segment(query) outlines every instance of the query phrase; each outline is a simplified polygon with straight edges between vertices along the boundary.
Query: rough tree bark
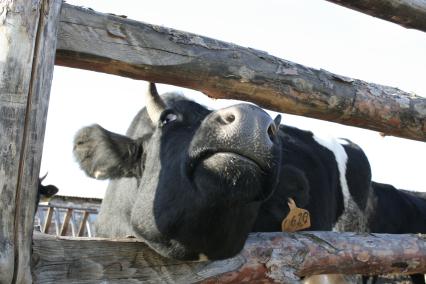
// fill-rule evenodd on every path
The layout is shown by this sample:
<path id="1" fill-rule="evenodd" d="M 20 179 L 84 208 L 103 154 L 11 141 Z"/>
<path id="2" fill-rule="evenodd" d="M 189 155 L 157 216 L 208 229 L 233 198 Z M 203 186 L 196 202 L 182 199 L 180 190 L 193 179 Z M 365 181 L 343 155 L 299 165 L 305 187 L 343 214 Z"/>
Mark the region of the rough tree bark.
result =
<path id="1" fill-rule="evenodd" d="M 241 99 L 254 102 L 268 109 L 332 121 L 379 131 L 385 134 L 426 141 L 426 98 L 406 93 L 396 88 L 383 86 L 341 76 L 322 70 L 317 70 L 274 57 L 264 52 L 242 47 L 228 43 L 163 27 L 147 24 L 68 5 L 64 5 L 61 16 L 56 63 L 60 65 L 97 71 L 133 78 L 172 84 L 199 90 L 212 97 Z"/>
<path id="2" fill-rule="evenodd" d="M 424 236 L 416 235 L 359 234 L 351 233 L 317 232 L 292 233 L 258 233 L 250 235 L 242 252 L 234 258 L 212 262 L 181 262 L 161 257 L 150 249 L 143 243 L 134 239 L 110 240 L 112 239 L 56 237 L 40 234 L 34 236 L 33 275 L 34 283 L 56 283 L 61 282 L 84 283 L 98 283 L 104 279 L 116 283 L 192 283 L 196 282 L 215 283 L 239 283 L 243 281 L 250 281 L 260 283 L 294 283 L 299 281 L 301 277 L 315 274 L 334 273 L 352 274 L 411 273 L 426 271 L 426 242 Z"/>
<path id="3" fill-rule="evenodd" d="M 39 171 L 50 88 L 54 64 L 54 59 L 56 43 L 56 34 L 62 0 L 41 0 L 37 1 L 19 0 L 0 1 L 0 283 L 31 283 L 30 263 L 31 255 L 31 241 Z"/>
<path id="4" fill-rule="evenodd" d="M 398 24 L 406 28 L 416 29 L 421 31 L 426 32 L 426 1 L 422 0 L 359 0 L 355 1 L 351 0 L 326 0 L 328 1 L 372 16 Z"/>

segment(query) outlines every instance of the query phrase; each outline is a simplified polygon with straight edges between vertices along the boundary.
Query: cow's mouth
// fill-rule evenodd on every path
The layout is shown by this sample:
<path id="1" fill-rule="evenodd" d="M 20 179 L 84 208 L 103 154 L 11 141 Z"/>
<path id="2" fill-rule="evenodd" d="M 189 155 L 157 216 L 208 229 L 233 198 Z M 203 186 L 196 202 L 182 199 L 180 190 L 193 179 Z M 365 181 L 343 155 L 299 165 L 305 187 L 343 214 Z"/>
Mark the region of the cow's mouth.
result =
<path id="1" fill-rule="evenodd" d="M 208 169 L 213 172 L 217 171 L 219 173 L 225 174 L 229 172 L 245 170 L 254 173 L 263 174 L 267 171 L 260 164 L 260 163 L 245 155 L 236 152 L 226 151 L 205 151 L 201 153 L 189 163 L 189 170 L 188 172 L 191 179 L 193 179 L 196 170 L 201 167 Z"/>
<path id="2" fill-rule="evenodd" d="M 261 168 L 261 167 L 257 162 L 250 158 L 241 154 L 233 152 L 228 152 L 225 151 L 221 152 L 217 152 L 205 155 L 201 160 L 206 160 L 212 158 L 216 156 L 223 156 L 231 160 L 240 160 L 243 162 L 251 164 L 253 166 L 259 167 L 260 170 Z"/>
<path id="3" fill-rule="evenodd" d="M 194 186 L 194 188 L 204 196 L 209 196 L 208 200 L 215 200 L 216 203 L 220 201 L 232 206 L 239 204 L 247 204 L 251 202 L 263 200 L 269 196 L 269 192 L 271 176 L 267 170 L 262 168 L 259 163 L 251 158 L 236 152 L 221 151 L 207 153 L 201 156 L 194 165 L 189 177 Z"/>
<path id="4" fill-rule="evenodd" d="M 263 187 L 264 179 L 268 171 L 261 166 L 258 161 L 256 161 L 246 155 L 232 151 L 204 151 L 192 164 L 189 169 L 189 178 L 198 189 L 212 186 L 224 189 L 226 188 L 234 190 L 237 189 L 241 190 L 254 187 L 256 191 Z M 206 185 L 207 181 L 210 185 Z"/>

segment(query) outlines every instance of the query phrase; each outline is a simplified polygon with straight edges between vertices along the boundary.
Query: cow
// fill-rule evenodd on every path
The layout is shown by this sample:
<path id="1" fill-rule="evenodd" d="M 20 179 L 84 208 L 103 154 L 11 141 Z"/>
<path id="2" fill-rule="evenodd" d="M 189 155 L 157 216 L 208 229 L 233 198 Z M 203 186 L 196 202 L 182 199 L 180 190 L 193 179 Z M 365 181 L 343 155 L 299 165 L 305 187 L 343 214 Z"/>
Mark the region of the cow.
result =
<path id="1" fill-rule="evenodd" d="M 387 233 L 392 234 L 415 233 L 426 233 L 426 193 L 398 189 L 391 185 L 376 182 L 372 182 L 372 186 L 375 199 L 374 204 L 375 208 L 373 217 L 369 225 L 370 231 L 374 233 Z"/>
<path id="2" fill-rule="evenodd" d="M 47 177 L 47 172 L 43 177 L 39 178 L 37 191 L 38 190 L 36 201 L 36 211 L 39 203 L 40 202 L 46 202 L 50 200 L 59 190 L 56 186 L 52 185 L 44 185 L 42 184 L 43 180 Z"/>
<path id="3" fill-rule="evenodd" d="M 263 109 L 251 104 L 240 104 L 217 110 L 211 110 L 174 92 L 159 96 L 154 83 L 150 83 L 145 106 L 134 118 L 125 136 L 111 132 L 98 125 L 93 125 L 80 129 L 75 136 L 73 152 L 81 168 L 88 176 L 98 179 L 110 179 L 97 221 L 96 229 L 99 236 L 110 237 L 132 236 L 142 239 L 153 249 L 163 256 L 181 260 L 217 260 L 231 257 L 240 252 L 250 232 L 264 232 L 281 231 L 282 222 L 289 212 L 288 202 L 291 197 L 297 206 L 309 210 L 311 217 L 310 230 L 366 231 L 372 213 L 371 169 L 367 158 L 362 149 L 350 141 L 317 136 L 311 132 L 280 124 L 281 116 L 272 119 Z"/>
<path id="4" fill-rule="evenodd" d="M 398 189 L 391 185 L 376 182 L 372 182 L 373 198 L 373 212 L 368 227 L 368 231 L 375 233 L 401 234 L 406 233 L 426 233 L 426 193 L 410 191 Z M 410 277 L 415 284 L 425 284 L 425 279 L 423 274 L 414 274 Z M 364 284 L 369 279 L 364 277 Z M 375 283 L 377 277 L 374 277 L 372 282 Z"/>
<path id="5" fill-rule="evenodd" d="M 307 208 L 312 216 L 310 230 L 325 230 L 394 233 L 423 232 L 425 211 L 424 199 L 407 192 L 398 190 L 389 185 L 372 182 L 370 165 L 364 152 L 354 143 L 346 139 L 335 139 L 317 136 L 311 132 L 280 124 L 280 116 L 273 120 L 268 114 L 258 107 L 250 104 L 242 104 L 215 111 L 209 109 L 172 92 L 159 97 L 154 84 L 150 84 L 146 107 L 137 114 L 125 135 L 109 132 L 97 124 L 82 129 L 75 135 L 74 154 L 82 169 L 91 177 L 111 180 L 97 221 L 97 231 L 100 236 L 110 237 L 133 236 L 143 239 L 155 250 L 164 256 L 184 260 L 213 260 L 231 257 L 240 251 L 249 232 L 258 231 L 279 231 L 283 220 L 289 211 L 287 203 L 291 197 L 299 207 Z M 419 221 L 411 229 L 407 222 L 402 222 L 403 218 Z M 389 220 L 397 212 L 404 215 Z"/>
<path id="6" fill-rule="evenodd" d="M 57 187 L 53 185 L 43 185 L 42 183 L 45 178 L 46 178 L 47 174 L 47 172 L 43 177 L 39 178 L 38 182 L 37 191 L 36 202 L 34 212 L 34 216 L 36 216 L 38 208 L 39 203 L 42 202 L 47 202 L 59 191 Z M 41 231 L 41 229 L 40 225 L 35 225 L 34 227 L 37 231 Z"/>

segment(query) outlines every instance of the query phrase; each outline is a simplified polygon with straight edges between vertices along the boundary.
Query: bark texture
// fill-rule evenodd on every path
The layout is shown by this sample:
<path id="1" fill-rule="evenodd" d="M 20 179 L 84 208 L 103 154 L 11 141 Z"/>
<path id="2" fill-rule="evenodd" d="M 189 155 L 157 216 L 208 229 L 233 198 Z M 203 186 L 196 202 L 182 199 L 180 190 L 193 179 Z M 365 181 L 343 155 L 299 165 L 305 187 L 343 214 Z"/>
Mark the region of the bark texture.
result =
<path id="1" fill-rule="evenodd" d="M 64 4 L 61 17 L 56 60 L 56 64 L 66 66 L 108 73 L 136 79 L 140 79 L 192 88 L 203 92 L 211 97 L 239 99 L 253 102 L 272 110 L 311 117 L 374 130 L 390 135 L 426 141 L 426 99 L 394 88 L 370 83 L 333 74 L 324 70 L 317 70 L 271 56 L 265 52 L 243 47 L 209 38 L 172 29 L 148 24 Z"/>
<path id="2" fill-rule="evenodd" d="M 351 0 L 326 0 L 328 1 L 372 16 L 398 24 L 406 28 L 415 29 L 426 32 L 426 1 L 422 0 L 359 0 L 355 1 Z"/>
<path id="3" fill-rule="evenodd" d="M 234 258 L 212 262 L 182 262 L 164 258 L 155 253 L 142 242 L 132 239 L 117 240 L 94 238 L 89 239 L 81 238 L 57 237 L 40 234 L 34 236 L 33 277 L 35 283 L 99 283 L 107 280 L 113 283 L 193 283 L 197 282 L 210 283 L 238 283 L 250 281 L 257 283 L 297 283 L 302 276 L 331 273 L 355 274 L 412 273 L 426 271 L 426 244 L 425 237 L 420 235 L 399 235 L 322 232 L 304 232 L 300 233 L 258 233 L 250 235 L 242 252 Z"/>

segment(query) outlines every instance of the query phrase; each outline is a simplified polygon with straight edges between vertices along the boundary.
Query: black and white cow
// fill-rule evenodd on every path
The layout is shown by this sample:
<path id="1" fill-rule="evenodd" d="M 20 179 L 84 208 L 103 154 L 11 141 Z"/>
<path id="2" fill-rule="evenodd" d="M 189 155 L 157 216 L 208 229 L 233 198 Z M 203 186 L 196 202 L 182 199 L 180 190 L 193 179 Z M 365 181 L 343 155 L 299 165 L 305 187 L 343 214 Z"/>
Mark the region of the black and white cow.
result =
<path id="1" fill-rule="evenodd" d="M 91 177 L 111 180 L 106 193 L 97 222 L 97 231 L 100 236 L 132 236 L 143 239 L 157 252 L 167 257 L 185 260 L 221 259 L 234 256 L 241 250 L 249 233 L 255 231 L 280 231 L 282 221 L 289 212 L 288 199 L 293 198 L 298 206 L 308 209 L 312 217 L 310 230 L 366 231 L 372 208 L 371 174 L 369 163 L 364 153 L 358 146 L 347 140 L 335 140 L 318 137 L 311 132 L 280 124 L 280 115 L 274 120 L 259 107 L 249 104 L 241 104 L 214 111 L 173 93 L 158 96 L 154 83 L 150 85 L 146 107 L 136 115 L 125 136 L 110 132 L 98 125 L 94 125 L 81 129 L 75 137 L 74 154 L 82 169 Z"/>

